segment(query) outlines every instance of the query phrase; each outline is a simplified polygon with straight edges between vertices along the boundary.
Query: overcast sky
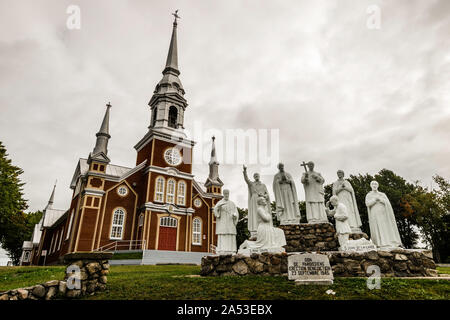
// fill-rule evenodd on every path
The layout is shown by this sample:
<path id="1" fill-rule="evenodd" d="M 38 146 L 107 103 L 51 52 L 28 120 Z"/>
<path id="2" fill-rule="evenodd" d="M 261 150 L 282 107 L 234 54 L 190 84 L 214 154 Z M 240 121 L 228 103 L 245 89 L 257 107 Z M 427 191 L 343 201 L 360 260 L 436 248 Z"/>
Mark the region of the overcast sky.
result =
<path id="1" fill-rule="evenodd" d="M 68 208 L 71 195 L 69 185 L 79 157 L 86 158 L 95 145 L 95 138 L 108 101 L 112 102 L 109 152 L 113 164 L 135 166 L 136 153 L 133 147 L 147 131 L 150 118 L 148 103 L 165 63 L 171 31 L 172 12 L 179 8 L 178 42 L 180 75 L 189 105 L 185 114 L 185 128 L 192 130 L 197 122 L 205 129 L 279 129 L 279 158 L 296 180 L 299 199 L 304 199 L 299 162 L 313 160 L 328 184 L 336 179 L 336 169 L 343 169 L 347 174 L 374 173 L 386 167 L 410 181 L 419 180 L 428 187 L 434 173 L 450 178 L 450 36 L 450 0 L 340 1 L 297 0 L 213 1 L 208 0 L 178 1 L 34 1 L 1 0 L 0 8 L 0 137 L 14 163 L 24 169 L 25 194 L 31 210 L 42 209 L 48 200 L 54 181 L 58 179 L 55 207 Z M 241 163 L 220 166 L 220 176 L 239 206 L 246 206 L 247 190 L 243 180 Z M 66 25 L 68 5 L 78 5 L 81 10 L 81 30 L 69 30 Z M 377 5 L 381 11 L 381 29 L 369 29 L 367 7 Z M 194 168 L 197 179 L 204 182 L 208 171 L 207 163 Z M 263 175 L 262 180 L 271 188 L 273 175 Z M 249 165 L 250 175 L 260 167 Z M 218 156 L 223 157 L 223 150 L 219 147 Z M 201 158 L 198 150 L 193 157 Z"/>

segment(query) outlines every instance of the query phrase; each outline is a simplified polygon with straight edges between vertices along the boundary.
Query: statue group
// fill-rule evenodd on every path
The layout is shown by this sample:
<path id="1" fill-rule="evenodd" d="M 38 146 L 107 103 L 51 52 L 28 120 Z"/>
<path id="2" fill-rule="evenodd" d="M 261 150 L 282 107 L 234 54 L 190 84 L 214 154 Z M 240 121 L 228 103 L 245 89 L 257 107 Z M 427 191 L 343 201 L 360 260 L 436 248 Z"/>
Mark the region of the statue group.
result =
<path id="1" fill-rule="evenodd" d="M 328 217 L 334 217 L 336 225 L 336 233 L 341 249 L 353 245 L 375 245 L 379 248 L 397 248 L 402 246 L 392 207 L 386 195 L 378 190 L 378 182 L 372 181 L 370 185 L 372 190 L 366 196 L 365 201 L 368 211 L 371 239 L 350 240 L 350 235 L 361 233 L 361 219 L 359 213 L 354 190 L 349 181 L 344 178 L 344 173 L 341 169 L 337 171 L 338 178 L 332 185 L 332 197 L 325 205 L 324 179 L 320 173 L 315 171 L 313 161 L 301 164 L 305 170 L 300 179 L 305 191 L 306 217 L 308 224 L 329 223 Z M 248 228 L 251 239 L 244 241 L 239 248 L 239 253 L 268 252 L 285 252 L 283 247 L 286 243 L 284 231 L 273 226 L 271 205 L 269 193 L 265 184 L 261 181 L 259 173 L 253 173 L 254 182 L 249 179 L 245 164 L 243 170 L 244 179 L 248 187 Z M 291 174 L 285 171 L 284 164 L 280 163 L 273 179 L 273 190 L 276 205 L 275 213 L 280 225 L 299 225 L 301 217 L 295 182 Z M 236 253 L 236 225 L 238 221 L 238 214 L 236 206 L 229 198 L 229 190 L 223 190 L 224 198 L 218 202 L 214 208 L 214 214 L 216 218 L 216 233 L 218 237 L 217 254 L 223 254 Z"/>

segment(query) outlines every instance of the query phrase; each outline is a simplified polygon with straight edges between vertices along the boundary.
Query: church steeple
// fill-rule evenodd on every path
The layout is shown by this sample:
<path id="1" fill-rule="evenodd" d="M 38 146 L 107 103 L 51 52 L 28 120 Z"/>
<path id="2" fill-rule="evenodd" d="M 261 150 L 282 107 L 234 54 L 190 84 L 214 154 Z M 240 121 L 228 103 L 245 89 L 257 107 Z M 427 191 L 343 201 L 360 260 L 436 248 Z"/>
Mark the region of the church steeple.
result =
<path id="1" fill-rule="evenodd" d="M 108 142 L 111 137 L 109 133 L 109 124 L 110 108 L 112 107 L 110 103 L 106 104 L 106 108 L 107 107 L 102 123 L 98 132 L 95 137 L 97 137 L 95 146 L 92 153 L 89 156 L 89 163 L 93 159 L 103 162 L 109 163 L 110 159 L 107 156 L 108 151 L 107 146 L 108 148 Z"/>
<path id="2" fill-rule="evenodd" d="M 209 175 L 205 183 L 205 187 L 207 188 L 207 192 L 210 193 L 216 193 L 220 194 L 221 192 L 221 187 L 223 186 L 223 182 L 220 180 L 218 170 L 219 163 L 216 156 L 215 139 L 213 135 L 212 140 L 211 157 L 209 163 Z"/>
<path id="3" fill-rule="evenodd" d="M 172 28 L 172 34 L 171 38 L 165 66 L 162 73 L 163 77 L 156 86 L 151 99 L 149 103 L 152 113 L 151 121 L 149 129 L 171 135 L 185 138 L 186 136 L 183 131 L 184 127 L 184 112 L 188 104 L 184 96 L 185 92 L 179 77 L 180 73 L 178 65 L 177 27 L 177 19 L 181 18 L 177 14 L 178 10 L 173 13 L 175 17 Z"/>
<path id="4" fill-rule="evenodd" d="M 177 16 L 175 12 L 175 19 L 173 23 L 173 26 L 171 39 L 167 58 L 166 63 L 165 69 L 163 70 L 163 74 L 165 74 L 169 72 L 174 72 L 177 76 L 181 73 L 178 69 L 178 59 L 177 38 L 177 20 L 178 14 Z"/>
<path id="5" fill-rule="evenodd" d="M 56 184 L 56 180 L 50 197 L 48 201 L 48 203 L 45 209 L 52 208 L 53 206 L 55 194 Z"/>

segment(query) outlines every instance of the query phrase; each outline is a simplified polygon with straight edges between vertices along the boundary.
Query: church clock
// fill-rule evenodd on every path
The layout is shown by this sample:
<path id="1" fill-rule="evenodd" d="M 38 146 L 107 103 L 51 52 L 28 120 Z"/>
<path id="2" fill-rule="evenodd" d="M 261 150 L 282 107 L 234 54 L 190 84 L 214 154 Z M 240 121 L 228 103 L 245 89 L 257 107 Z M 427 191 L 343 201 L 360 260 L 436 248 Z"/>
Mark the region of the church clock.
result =
<path id="1" fill-rule="evenodd" d="M 168 148 L 164 153 L 164 158 L 166 162 L 170 165 L 175 166 L 179 165 L 182 161 L 182 156 L 180 152 L 177 148 Z"/>

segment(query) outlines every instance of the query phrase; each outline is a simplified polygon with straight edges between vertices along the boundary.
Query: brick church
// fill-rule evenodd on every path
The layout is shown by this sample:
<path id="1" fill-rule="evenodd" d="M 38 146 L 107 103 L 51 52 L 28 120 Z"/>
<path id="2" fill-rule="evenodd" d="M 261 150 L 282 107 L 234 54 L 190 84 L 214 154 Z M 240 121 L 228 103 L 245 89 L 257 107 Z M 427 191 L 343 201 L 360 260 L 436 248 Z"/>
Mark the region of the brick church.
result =
<path id="1" fill-rule="evenodd" d="M 215 223 L 212 208 L 221 198 L 221 189 L 223 184 L 218 175 L 218 162 L 215 154 L 214 137 L 212 141 L 211 159 L 209 163 L 209 176 L 204 184 L 196 181 L 192 172 L 192 156 L 195 142 L 189 139 L 184 132 L 184 114 L 189 104 L 184 97 L 185 92 L 179 77 L 177 41 L 177 20 L 175 17 L 167 59 L 162 78 L 156 87 L 148 104 L 151 110 L 151 119 L 148 132 L 134 147 L 137 152 L 135 166 L 130 168 L 112 164 L 108 154 L 108 142 L 110 138 L 109 121 L 111 106 L 108 102 L 104 117 L 96 137 L 95 147 L 88 157 L 79 159 L 70 186 L 73 191 L 69 209 L 61 210 L 53 208 L 55 186 L 40 221 L 35 227 L 32 239 L 24 242 L 21 263 L 25 265 L 55 264 L 66 253 L 83 251 L 124 250 L 142 250 L 150 256 L 167 256 L 171 262 L 182 261 L 182 256 L 208 253 L 212 251 L 217 241 L 215 234 Z"/>

